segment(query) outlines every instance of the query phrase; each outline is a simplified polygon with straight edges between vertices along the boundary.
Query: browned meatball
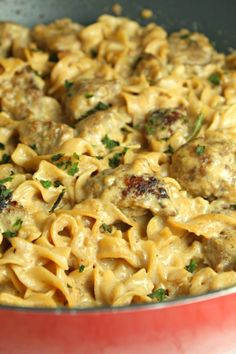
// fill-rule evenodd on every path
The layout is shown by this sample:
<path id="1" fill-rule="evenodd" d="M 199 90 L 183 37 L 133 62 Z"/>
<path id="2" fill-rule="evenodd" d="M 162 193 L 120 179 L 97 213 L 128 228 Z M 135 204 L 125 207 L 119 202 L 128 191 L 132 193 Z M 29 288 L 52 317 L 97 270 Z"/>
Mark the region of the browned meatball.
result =
<path id="1" fill-rule="evenodd" d="M 180 147 L 172 156 L 172 162 L 170 168 L 170 175 L 179 181 L 182 187 L 194 196 L 201 196 L 205 198 L 212 199 L 220 197 L 230 198 L 232 191 L 235 191 L 236 173 L 236 145 L 231 141 L 226 140 L 222 134 L 218 133 L 219 134 L 212 134 L 205 138 L 196 138 Z"/>
<path id="2" fill-rule="evenodd" d="M 236 270 L 236 235 L 230 235 L 228 236 L 223 236 L 215 238 L 209 239 L 203 241 L 203 251 L 205 258 L 207 262 L 214 270 L 219 271 L 223 271 Z"/>
<path id="3" fill-rule="evenodd" d="M 65 124 L 49 121 L 45 122 L 37 120 L 28 120 L 22 121 L 18 128 L 19 134 L 19 140 L 23 143 L 30 146 L 35 146 L 36 151 L 40 154 L 49 154 L 54 152 L 58 150 L 58 147 L 66 141 L 74 137 L 74 132 L 72 128 Z"/>
<path id="4" fill-rule="evenodd" d="M 12 119 L 17 120 L 22 120 L 28 117 L 36 106 L 40 104 L 41 97 L 43 96 L 44 82 L 41 78 L 36 75 L 31 68 L 25 66 L 22 71 L 17 71 L 11 79 L 1 82 L 0 89 L 0 106 L 1 110 L 9 114 Z"/>
<path id="5" fill-rule="evenodd" d="M 147 117 L 146 121 L 144 126 L 147 136 L 154 136 L 158 140 L 166 140 L 170 138 L 174 134 L 180 131 L 183 137 L 187 137 L 189 133 L 188 128 L 188 118 L 186 112 L 182 109 L 163 108 L 153 112 Z"/>
<path id="6" fill-rule="evenodd" d="M 106 170 L 101 172 L 96 176 L 90 179 L 84 188 L 86 198 L 99 198 L 115 204 L 127 214 L 131 216 L 136 215 L 143 215 L 148 209 L 154 213 L 162 211 L 163 213 L 173 212 L 172 202 L 168 192 L 169 186 L 160 178 L 151 173 L 141 173 L 143 172 L 135 173 L 131 165 L 124 165 L 117 168 Z"/>
<path id="7" fill-rule="evenodd" d="M 172 33 L 169 39 L 170 52 L 169 57 L 170 61 L 174 63 L 179 63 L 187 65 L 205 65 L 211 61 L 212 57 L 215 52 L 214 49 L 210 43 L 208 38 L 201 34 L 197 33 L 192 33 L 185 31 L 186 32 L 181 31 L 181 32 Z"/>
<path id="8" fill-rule="evenodd" d="M 117 81 L 113 80 L 96 79 L 79 80 L 73 83 L 72 82 L 68 85 L 65 84 L 66 90 L 63 99 L 68 117 L 72 121 L 78 121 L 93 112 L 94 109 L 95 111 L 100 103 L 101 107 L 101 103 L 106 105 L 112 101 L 119 93 L 121 89 L 121 85 Z"/>

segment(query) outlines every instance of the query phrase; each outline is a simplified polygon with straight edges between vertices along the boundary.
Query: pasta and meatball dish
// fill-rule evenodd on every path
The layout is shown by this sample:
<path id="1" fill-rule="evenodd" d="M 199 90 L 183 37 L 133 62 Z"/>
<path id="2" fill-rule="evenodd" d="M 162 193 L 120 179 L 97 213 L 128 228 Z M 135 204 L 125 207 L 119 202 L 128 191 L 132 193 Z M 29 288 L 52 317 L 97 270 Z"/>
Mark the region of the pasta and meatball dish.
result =
<path id="1" fill-rule="evenodd" d="M 129 19 L 104 15 L 94 23 L 85 27 L 68 19 L 61 19 L 47 25 L 39 24 L 31 29 L 11 22 L 0 23 L 0 304 L 41 307 L 73 307 L 116 306 L 164 301 L 188 295 L 196 295 L 236 285 L 236 54 L 219 54 L 208 38 L 202 34 L 183 29 L 170 35 L 157 24 L 151 23 L 144 27 Z"/>

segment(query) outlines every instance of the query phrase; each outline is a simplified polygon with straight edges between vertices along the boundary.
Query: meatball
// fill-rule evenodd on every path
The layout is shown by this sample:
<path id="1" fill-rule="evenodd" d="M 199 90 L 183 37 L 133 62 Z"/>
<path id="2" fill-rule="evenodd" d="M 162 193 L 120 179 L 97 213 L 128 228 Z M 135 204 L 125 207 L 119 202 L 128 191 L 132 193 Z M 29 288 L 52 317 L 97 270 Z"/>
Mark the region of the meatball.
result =
<path id="1" fill-rule="evenodd" d="M 177 132 L 182 134 L 183 137 L 187 137 L 189 132 L 188 131 L 188 118 L 186 113 L 184 110 L 176 108 L 177 109 L 167 109 L 163 108 L 165 109 L 160 109 L 153 112 L 147 117 L 144 127 L 146 132 L 147 136 L 154 136 L 158 140 L 166 140 L 170 138 L 174 134 Z"/>
<path id="2" fill-rule="evenodd" d="M 130 118 L 125 114 L 120 114 L 115 110 L 111 109 L 96 112 L 81 120 L 76 126 L 77 131 L 79 137 L 84 139 L 96 148 L 97 148 L 97 153 L 102 153 L 107 151 L 106 147 L 103 142 L 104 137 L 109 135 L 109 138 L 115 140 L 118 146 L 122 141 L 124 136 L 121 129 L 124 125 L 130 122 Z"/>
<path id="3" fill-rule="evenodd" d="M 169 37 L 169 42 L 170 52 L 169 57 L 170 61 L 176 64 L 195 65 L 206 65 L 211 61 L 212 57 L 215 52 L 213 47 L 209 42 L 208 38 L 201 34 L 197 33 L 183 32 L 184 31 L 180 32 L 174 33 Z"/>
<path id="4" fill-rule="evenodd" d="M 64 102 L 69 119 L 73 121 L 77 121 L 81 119 L 97 107 L 99 103 L 105 103 L 107 106 L 107 102 L 111 102 L 114 98 L 119 93 L 121 89 L 121 85 L 117 82 L 113 80 L 94 79 L 92 80 L 87 79 L 74 82 L 69 84 L 66 90 L 64 97 Z"/>
<path id="5" fill-rule="evenodd" d="M 149 210 L 153 212 L 153 213 L 173 211 L 169 194 L 168 187 L 161 177 L 157 176 L 150 172 L 136 172 L 131 165 L 124 165 L 117 168 L 103 171 L 89 180 L 84 189 L 86 198 L 100 198 L 113 203 L 121 209 L 128 215 L 133 216 L 145 214 Z"/>
<path id="6" fill-rule="evenodd" d="M 17 71 L 11 79 L 1 82 L 0 91 L 0 107 L 2 111 L 9 114 L 12 119 L 17 120 L 22 120 L 28 117 L 32 112 L 35 107 L 41 105 L 41 99 L 43 95 L 44 81 L 39 77 L 28 67 L 24 67 L 21 71 Z"/>
<path id="7" fill-rule="evenodd" d="M 233 190 L 235 194 L 236 170 L 236 146 L 233 142 L 228 140 L 220 133 L 216 133 L 207 136 L 206 138 L 196 138 L 180 147 L 172 156 L 172 162 L 170 168 L 170 175 L 176 179 L 184 189 L 194 196 L 201 196 L 207 199 L 212 200 L 216 198 L 223 197 L 230 199 Z"/>
<path id="8" fill-rule="evenodd" d="M 214 270 L 219 271 L 225 271 L 236 270 L 236 235 L 230 235 L 228 236 L 222 236 L 215 238 L 203 240 L 203 253 L 206 261 Z"/>
<path id="9" fill-rule="evenodd" d="M 68 125 L 51 121 L 44 122 L 39 120 L 30 119 L 21 122 L 18 127 L 19 136 L 19 140 L 24 144 L 31 146 L 35 146 L 36 151 L 41 155 L 45 154 L 49 154 L 54 152 L 58 150 L 58 147 L 68 140 L 74 137 L 74 130 L 70 127 Z"/>

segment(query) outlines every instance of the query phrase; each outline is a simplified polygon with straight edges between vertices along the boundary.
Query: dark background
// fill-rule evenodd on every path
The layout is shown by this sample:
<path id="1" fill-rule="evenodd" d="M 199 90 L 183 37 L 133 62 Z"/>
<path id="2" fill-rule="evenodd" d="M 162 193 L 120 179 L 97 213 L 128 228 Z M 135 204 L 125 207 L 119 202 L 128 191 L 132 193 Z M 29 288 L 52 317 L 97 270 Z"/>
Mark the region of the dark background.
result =
<path id="1" fill-rule="evenodd" d="M 236 48 L 236 0 L 156 0 L 117 0 L 119 1 L 97 0 L 0 0 L 0 21 L 10 20 L 26 24 L 30 26 L 38 22 L 48 22 L 60 17 L 69 17 L 83 24 L 87 24 L 95 21 L 98 16 L 103 13 L 112 13 L 111 9 L 113 4 L 117 2 L 123 6 L 123 15 L 137 20 L 143 24 L 154 21 L 163 26 L 169 31 L 173 31 L 182 27 L 186 27 L 192 30 L 203 32 L 214 42 L 219 50 L 227 51 L 231 48 Z M 140 15 L 142 8 L 149 8 L 153 10 L 154 16 L 149 20 L 143 20 Z"/>

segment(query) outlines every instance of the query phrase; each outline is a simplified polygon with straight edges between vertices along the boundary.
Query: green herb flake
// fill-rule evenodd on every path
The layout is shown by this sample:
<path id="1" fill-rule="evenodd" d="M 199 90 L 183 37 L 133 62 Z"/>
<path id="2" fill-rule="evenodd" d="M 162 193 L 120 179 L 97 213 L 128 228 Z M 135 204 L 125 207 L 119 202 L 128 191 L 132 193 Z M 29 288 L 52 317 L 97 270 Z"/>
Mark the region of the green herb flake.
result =
<path id="1" fill-rule="evenodd" d="M 80 120 L 78 121 L 82 120 L 95 113 L 98 111 L 102 111 L 106 110 L 112 106 L 110 104 L 102 103 L 104 102 L 99 102 L 95 107 L 89 110 L 77 119 Z"/>
<path id="2" fill-rule="evenodd" d="M 180 39 L 188 39 L 190 37 L 190 33 L 187 33 L 182 35 L 181 34 Z"/>
<path id="3" fill-rule="evenodd" d="M 188 141 L 189 141 L 196 137 L 199 133 L 203 125 L 204 121 L 204 117 L 201 113 L 196 119 L 192 133 L 189 138 Z"/>
<path id="4" fill-rule="evenodd" d="M 11 158 L 10 155 L 4 153 L 2 156 L 2 161 L 1 159 L 0 164 L 5 164 L 9 163 Z"/>
<path id="5" fill-rule="evenodd" d="M 37 148 L 36 144 L 32 144 L 31 146 L 30 144 L 30 148 L 37 152 Z"/>
<path id="6" fill-rule="evenodd" d="M 147 295 L 152 299 L 155 299 L 160 302 L 164 301 L 165 298 L 167 294 L 166 290 L 162 288 L 160 288 L 158 289 L 152 293 Z"/>
<path id="7" fill-rule="evenodd" d="M 64 155 L 65 154 L 59 153 L 57 154 L 56 154 L 51 157 L 51 161 L 54 162 L 55 162 L 61 159 Z"/>
<path id="8" fill-rule="evenodd" d="M 17 232 L 8 230 L 7 230 L 2 233 L 3 237 L 9 238 L 17 236 Z"/>
<path id="9" fill-rule="evenodd" d="M 68 174 L 71 176 L 73 176 L 79 171 L 78 164 L 79 163 L 73 163 L 69 170 L 68 169 Z"/>
<path id="10" fill-rule="evenodd" d="M 52 186 L 52 182 L 48 180 L 40 180 L 41 185 L 46 189 L 48 189 Z"/>
<path id="11" fill-rule="evenodd" d="M 136 124 L 132 127 L 136 130 L 140 130 L 141 129 L 141 125 L 140 124 Z"/>
<path id="12" fill-rule="evenodd" d="M 0 179 L 0 185 L 2 185 L 8 182 L 10 182 L 14 179 L 13 178 L 12 176 L 9 176 L 3 179 Z"/>
<path id="13" fill-rule="evenodd" d="M 54 187 L 57 188 L 58 188 L 58 187 L 63 185 L 60 180 L 55 180 L 53 184 Z"/>
<path id="14" fill-rule="evenodd" d="M 208 79 L 212 84 L 216 86 L 220 85 L 221 81 L 221 78 L 219 73 L 212 73 L 208 78 Z"/>
<path id="15" fill-rule="evenodd" d="M 111 105 L 101 102 L 100 102 L 96 105 L 96 109 L 100 111 L 107 110 L 110 106 Z"/>
<path id="16" fill-rule="evenodd" d="M 95 155 L 96 159 L 101 160 L 103 159 L 103 156 L 96 156 Z"/>
<path id="17" fill-rule="evenodd" d="M 62 200 L 65 193 L 65 188 L 59 195 L 52 207 L 49 211 L 49 213 L 51 213 L 55 211 L 55 210 L 59 205 Z"/>
<path id="18" fill-rule="evenodd" d="M 4 150 L 5 149 L 5 145 L 2 143 L 0 143 L 0 150 Z"/>
<path id="19" fill-rule="evenodd" d="M 118 141 L 110 139 L 107 134 L 101 139 L 103 140 L 101 140 L 103 144 L 107 149 L 111 150 L 115 147 L 120 145 L 120 143 Z"/>
<path id="20" fill-rule="evenodd" d="M 73 154 L 73 158 L 79 161 L 80 160 L 80 156 L 75 152 Z"/>
<path id="21" fill-rule="evenodd" d="M 89 99 L 93 97 L 94 95 L 95 94 L 91 93 L 88 92 L 84 94 L 84 97 L 87 99 Z"/>
<path id="22" fill-rule="evenodd" d="M 230 207 L 231 209 L 236 210 L 236 204 L 231 204 Z"/>
<path id="23" fill-rule="evenodd" d="M 85 267 L 83 264 L 79 266 L 79 272 L 82 273 L 84 271 Z"/>
<path id="24" fill-rule="evenodd" d="M 174 152 L 174 150 L 172 146 L 170 145 L 169 144 L 167 148 L 164 152 L 164 153 L 171 154 L 175 153 Z"/>
<path id="25" fill-rule="evenodd" d="M 65 80 L 64 85 L 64 86 L 67 91 L 71 89 L 73 87 L 74 83 L 68 80 Z"/>
<path id="26" fill-rule="evenodd" d="M 109 159 L 109 165 L 111 168 L 115 168 L 119 166 L 121 162 L 121 157 L 124 155 L 121 153 L 115 153 L 112 158 Z"/>
<path id="27" fill-rule="evenodd" d="M 200 156 L 205 152 L 205 146 L 201 145 L 197 145 L 195 149 L 196 154 Z"/>
<path id="28" fill-rule="evenodd" d="M 13 223 L 13 228 L 17 229 L 18 230 L 19 230 L 23 223 L 23 220 L 21 218 L 17 218 L 14 224 Z"/>
<path id="29" fill-rule="evenodd" d="M 111 233 L 112 231 L 112 226 L 110 225 L 108 225 L 104 223 L 100 226 L 100 230 L 102 233 L 105 232 Z"/>
<path id="30" fill-rule="evenodd" d="M 188 264 L 185 268 L 188 272 L 193 273 L 195 272 L 197 265 L 196 261 L 192 259 L 189 264 L 189 266 Z"/>
<path id="31" fill-rule="evenodd" d="M 71 285 L 67 283 L 67 287 L 71 289 L 73 287 Z"/>

